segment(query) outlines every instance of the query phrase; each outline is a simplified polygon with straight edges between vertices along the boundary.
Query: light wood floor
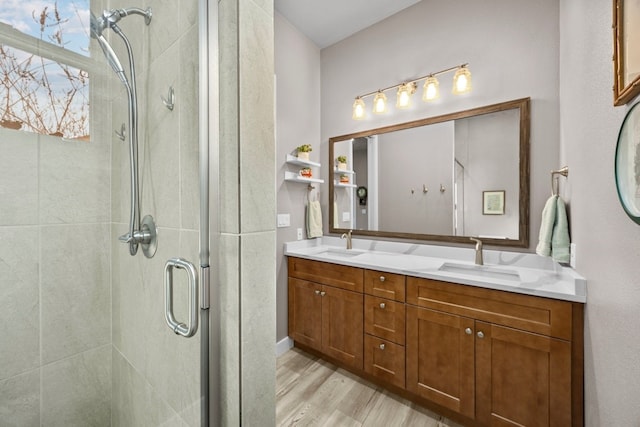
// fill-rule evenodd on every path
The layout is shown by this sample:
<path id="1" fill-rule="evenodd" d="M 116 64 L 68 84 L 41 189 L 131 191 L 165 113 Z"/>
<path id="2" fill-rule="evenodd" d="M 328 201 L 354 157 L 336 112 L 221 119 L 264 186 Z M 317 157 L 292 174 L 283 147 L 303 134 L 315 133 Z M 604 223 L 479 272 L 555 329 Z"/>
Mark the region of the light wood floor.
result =
<path id="1" fill-rule="evenodd" d="M 315 426 L 338 427 L 348 426 L 383 427 L 407 426 L 442 427 L 460 427 L 459 425 L 413 403 L 380 388 L 342 369 L 336 367 L 322 360 L 294 348 L 278 358 L 276 377 L 276 422 L 277 426 Z"/>

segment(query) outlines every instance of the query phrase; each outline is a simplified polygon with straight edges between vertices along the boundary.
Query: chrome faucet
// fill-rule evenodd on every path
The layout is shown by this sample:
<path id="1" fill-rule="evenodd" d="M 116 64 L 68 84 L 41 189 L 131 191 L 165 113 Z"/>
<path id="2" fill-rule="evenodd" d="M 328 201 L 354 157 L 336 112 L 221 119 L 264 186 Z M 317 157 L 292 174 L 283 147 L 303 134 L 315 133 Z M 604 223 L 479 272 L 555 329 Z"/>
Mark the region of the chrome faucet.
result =
<path id="1" fill-rule="evenodd" d="M 478 265 L 483 265 L 483 242 L 479 239 L 471 237 L 470 240 L 476 242 L 475 251 L 475 264 Z"/>
<path id="2" fill-rule="evenodd" d="M 341 239 L 346 239 L 346 249 L 348 250 L 352 249 L 352 230 L 349 230 L 348 233 L 344 233 L 341 235 Z"/>

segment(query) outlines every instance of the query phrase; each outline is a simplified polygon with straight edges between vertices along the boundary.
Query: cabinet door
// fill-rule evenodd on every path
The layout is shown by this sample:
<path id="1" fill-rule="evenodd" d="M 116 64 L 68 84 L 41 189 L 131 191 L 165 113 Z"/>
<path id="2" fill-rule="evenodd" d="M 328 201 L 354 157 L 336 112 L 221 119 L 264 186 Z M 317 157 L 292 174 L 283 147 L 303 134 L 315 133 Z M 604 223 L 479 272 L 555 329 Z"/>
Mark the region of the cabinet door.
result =
<path id="1" fill-rule="evenodd" d="M 407 305 L 406 346 L 406 387 L 410 391 L 433 402 L 469 417 L 474 418 L 474 398 L 475 394 L 474 383 L 474 321 L 464 317 Z"/>
<path id="2" fill-rule="evenodd" d="M 288 296 L 289 336 L 295 341 L 299 342 L 315 349 L 321 350 L 322 324 L 321 318 L 322 314 L 322 298 L 321 296 L 322 286 L 312 282 L 297 279 L 289 277 Z"/>
<path id="3" fill-rule="evenodd" d="M 363 370 L 363 294 L 326 286 L 324 286 L 322 300 L 322 352 L 356 369 Z"/>
<path id="4" fill-rule="evenodd" d="M 571 346 L 569 342 L 518 330 L 476 321 L 476 377 L 477 397 L 476 418 L 485 425 L 514 426 L 571 426 Z"/>

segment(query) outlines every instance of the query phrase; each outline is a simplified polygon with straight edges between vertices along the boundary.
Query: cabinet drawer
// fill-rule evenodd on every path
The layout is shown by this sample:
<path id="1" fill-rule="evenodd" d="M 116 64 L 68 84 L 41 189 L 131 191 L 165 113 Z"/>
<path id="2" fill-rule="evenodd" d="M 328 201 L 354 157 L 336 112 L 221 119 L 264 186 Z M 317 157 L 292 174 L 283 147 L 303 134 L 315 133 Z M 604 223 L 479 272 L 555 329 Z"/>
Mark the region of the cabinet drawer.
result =
<path id="1" fill-rule="evenodd" d="M 364 368 L 366 372 L 379 379 L 402 388 L 405 388 L 405 348 L 403 346 L 365 334 Z"/>
<path id="2" fill-rule="evenodd" d="M 401 345 L 405 345 L 405 304 L 389 300 L 368 295 L 365 295 L 365 332 L 374 336 L 394 342 Z"/>
<path id="3" fill-rule="evenodd" d="M 405 302 L 405 276 L 397 274 L 369 270 L 365 270 L 364 275 L 365 289 L 365 293 L 379 297 L 390 299 L 401 302 Z"/>
<path id="4" fill-rule="evenodd" d="M 571 340 L 572 334 L 572 304 L 568 302 L 507 292 L 481 288 L 420 278 L 407 277 L 407 303 L 418 306 L 455 314 L 488 322 L 567 340 Z"/>
<path id="5" fill-rule="evenodd" d="M 363 269 L 352 267 L 292 257 L 288 257 L 288 276 L 307 280 L 348 290 L 362 293 L 364 277 Z"/>

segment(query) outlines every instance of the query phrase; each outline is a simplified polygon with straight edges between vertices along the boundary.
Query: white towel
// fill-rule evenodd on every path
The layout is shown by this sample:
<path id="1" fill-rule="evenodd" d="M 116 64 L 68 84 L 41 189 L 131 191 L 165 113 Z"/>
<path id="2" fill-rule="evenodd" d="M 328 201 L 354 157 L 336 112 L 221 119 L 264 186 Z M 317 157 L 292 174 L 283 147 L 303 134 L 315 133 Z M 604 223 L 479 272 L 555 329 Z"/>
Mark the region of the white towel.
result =
<path id="1" fill-rule="evenodd" d="M 322 219 L 321 206 L 319 201 L 310 201 L 307 207 L 307 238 L 314 238 L 323 236 L 322 229 Z"/>

